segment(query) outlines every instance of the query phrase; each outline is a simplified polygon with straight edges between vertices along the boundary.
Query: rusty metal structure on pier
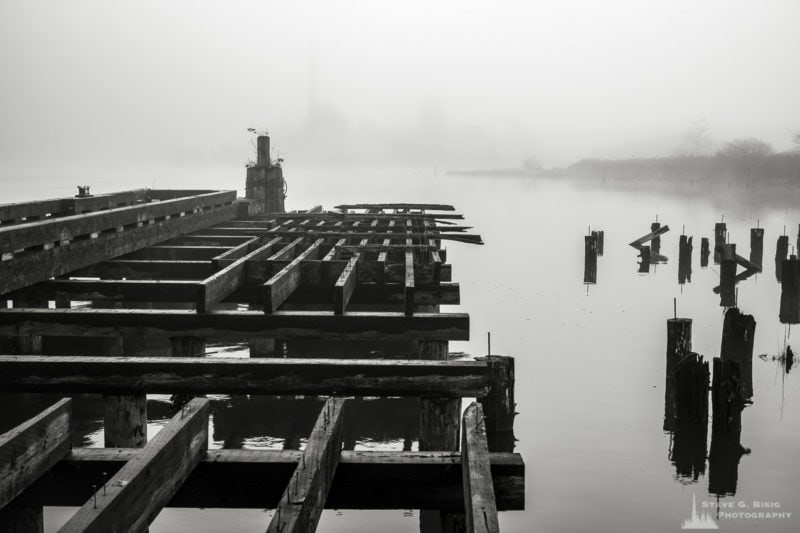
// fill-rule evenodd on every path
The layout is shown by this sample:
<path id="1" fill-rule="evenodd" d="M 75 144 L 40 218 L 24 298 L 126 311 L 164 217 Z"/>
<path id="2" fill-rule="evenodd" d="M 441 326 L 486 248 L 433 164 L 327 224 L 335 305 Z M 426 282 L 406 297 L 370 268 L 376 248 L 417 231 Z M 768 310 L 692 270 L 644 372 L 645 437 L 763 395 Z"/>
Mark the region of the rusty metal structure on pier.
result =
<path id="1" fill-rule="evenodd" d="M 524 463 L 514 449 L 514 360 L 510 357 L 453 358 L 447 342 L 469 339 L 469 315 L 440 312 L 440 305 L 459 304 L 460 296 L 443 243 L 483 244 L 451 206 L 431 204 L 350 204 L 285 213 L 283 170 L 269 160 L 269 138 L 258 137 L 258 162 L 247 170 L 246 198 L 237 199 L 234 191 L 144 189 L 92 196 L 86 187 L 75 197 L 0 206 L 0 393 L 57 393 L 65 398 L 0 437 L 0 524 L 17 531 L 41 531 L 43 506 L 80 506 L 62 531 L 144 531 L 164 506 L 274 508 L 268 531 L 313 531 L 323 508 L 368 509 L 420 509 L 422 531 L 497 531 L 497 511 L 524 508 Z M 242 450 L 208 449 L 210 403 L 205 394 L 321 397 L 321 408 L 303 450 Z M 354 451 L 344 435 L 347 406 L 364 397 L 419 397 L 419 451 Z M 74 420 L 69 396 L 93 393 L 104 406 L 105 448 L 72 447 Z M 176 404 L 172 420 L 147 443 L 147 394 L 172 394 Z M 210 340 L 245 343 L 250 358 L 205 357 Z M 477 399 L 462 413 L 462 398 Z"/>

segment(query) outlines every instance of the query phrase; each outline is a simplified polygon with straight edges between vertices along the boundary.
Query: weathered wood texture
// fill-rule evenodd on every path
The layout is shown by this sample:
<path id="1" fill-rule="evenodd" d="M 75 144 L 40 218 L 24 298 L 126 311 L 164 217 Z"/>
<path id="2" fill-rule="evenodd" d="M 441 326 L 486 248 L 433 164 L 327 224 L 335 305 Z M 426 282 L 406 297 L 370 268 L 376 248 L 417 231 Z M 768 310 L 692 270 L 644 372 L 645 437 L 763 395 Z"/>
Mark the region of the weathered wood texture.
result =
<path id="1" fill-rule="evenodd" d="M 781 323 L 788 324 L 795 324 L 800 323 L 800 262 L 794 254 L 790 258 L 782 261 L 782 273 L 780 308 L 779 317 Z"/>
<path id="2" fill-rule="evenodd" d="M 460 452 L 343 451 L 325 508 L 356 509 L 435 509 L 464 510 Z M 296 467 L 301 461 L 301 452 L 273 450 L 222 450 L 209 451 L 167 505 L 171 507 L 237 508 L 275 508 Z M 19 498 L 19 505 L 80 506 L 92 496 L 91 486 L 103 478 L 103 472 L 113 475 L 141 450 L 123 449 L 82 448 L 75 450 Z M 498 510 L 518 510 L 524 508 L 524 464 L 519 454 L 489 453 Z"/>
<path id="3" fill-rule="evenodd" d="M 327 401 L 323 406 L 312 432 L 309 437 L 300 462 L 289 481 L 267 529 L 267 533 L 300 533 L 315 531 L 338 466 L 342 444 L 344 399 L 334 398 Z"/>
<path id="4" fill-rule="evenodd" d="M 15 222 L 20 223 L 22 219 L 34 217 L 38 219 L 68 216 L 85 212 L 102 210 L 140 203 L 150 200 L 151 196 L 151 191 L 147 189 L 137 189 L 106 194 L 94 195 L 87 197 L 70 197 L 0 205 L 0 219 L 5 223 Z"/>
<path id="5" fill-rule="evenodd" d="M 754 342 L 756 322 L 753 316 L 742 313 L 736 307 L 726 310 L 723 326 L 720 356 L 723 360 L 730 360 L 735 361 L 739 364 L 741 384 L 740 391 L 744 399 L 750 399 L 753 394 L 753 384 L 752 371 Z"/>
<path id="6" fill-rule="evenodd" d="M 472 402 L 464 413 L 462 421 L 462 475 L 463 479 L 466 522 L 466 529 L 468 533 L 495 533 L 499 531 L 499 527 L 493 482 L 491 476 L 491 469 L 483 411 L 479 403 Z"/>
<path id="7" fill-rule="evenodd" d="M 512 452 L 515 446 L 514 425 L 514 419 L 516 415 L 515 390 L 515 366 L 513 357 L 505 356 L 488 356 L 478 360 L 487 363 L 489 375 L 489 390 L 487 396 L 478 399 L 482 406 L 485 419 L 489 450 L 495 452 Z"/>
<path id="8" fill-rule="evenodd" d="M 459 443 L 460 401 L 451 399 L 452 394 L 444 394 L 430 394 L 421 399 L 420 410 L 420 433 L 419 450 L 424 451 L 432 450 L 443 451 L 459 450 Z M 445 365 L 457 363 L 448 361 L 448 343 L 444 341 L 420 341 L 419 346 L 419 359 L 432 362 L 436 361 Z M 486 368 L 485 363 L 478 363 Z"/>
<path id="9" fill-rule="evenodd" d="M 262 289 L 264 310 L 267 313 L 274 313 L 278 308 L 300 284 L 301 274 L 300 266 L 303 260 L 308 259 L 314 259 L 319 256 L 320 246 L 325 242 L 321 239 L 318 239 L 305 250 L 297 255 L 293 260 L 265 283 Z"/>
<path id="10" fill-rule="evenodd" d="M 207 399 L 194 399 L 172 418 L 169 422 L 140 453 L 135 455 L 100 488 L 62 528 L 60 532 L 143 532 L 161 510 L 171 499 L 207 451 L 209 403 Z"/>
<path id="11" fill-rule="evenodd" d="M 117 447 L 140 448 L 145 445 L 147 438 L 146 430 L 147 424 L 146 395 L 142 394 L 104 394 L 105 409 L 104 422 L 104 446 L 110 448 Z M 42 392 L 47 392 L 48 388 L 43 388 Z"/>
<path id="12" fill-rule="evenodd" d="M 44 529 L 43 510 L 42 506 L 20 507 L 10 505 L 0 509 L 0 533 L 43 533 Z"/>
<path id="13" fill-rule="evenodd" d="M 334 310 L 336 314 L 344 314 L 354 292 L 356 287 L 357 271 L 359 259 L 359 255 L 354 255 L 348 262 L 334 286 Z"/>
<path id="14" fill-rule="evenodd" d="M 191 311 L 157 310 L 41 309 L 0 309 L 0 335 L 44 334 L 70 336 L 92 335 L 97 336 L 188 336 L 226 338 L 236 337 L 359 339 L 409 340 L 418 339 L 445 340 L 469 340 L 469 315 L 460 313 L 418 313 L 411 317 L 395 312 L 353 312 L 337 316 L 333 312 L 281 311 L 269 315 L 252 311 L 223 311 L 201 314 Z"/>
<path id="15" fill-rule="evenodd" d="M 65 398 L 39 414 L 0 436 L 0 508 L 4 507 L 14 500 L 19 494 L 44 474 L 54 465 L 69 453 L 71 446 L 71 400 Z"/>
<path id="16" fill-rule="evenodd" d="M 306 394 L 376 396 L 432 396 L 444 398 L 483 397 L 488 393 L 489 365 L 480 361 L 422 361 L 331 359 L 263 359 L 227 358 L 151 357 L 0 356 L 0 392 L 54 392 L 124 394 L 143 393 L 189 393 L 200 394 L 208 392 L 235 394 Z M 457 450 L 458 436 L 447 435 L 446 443 Z"/>

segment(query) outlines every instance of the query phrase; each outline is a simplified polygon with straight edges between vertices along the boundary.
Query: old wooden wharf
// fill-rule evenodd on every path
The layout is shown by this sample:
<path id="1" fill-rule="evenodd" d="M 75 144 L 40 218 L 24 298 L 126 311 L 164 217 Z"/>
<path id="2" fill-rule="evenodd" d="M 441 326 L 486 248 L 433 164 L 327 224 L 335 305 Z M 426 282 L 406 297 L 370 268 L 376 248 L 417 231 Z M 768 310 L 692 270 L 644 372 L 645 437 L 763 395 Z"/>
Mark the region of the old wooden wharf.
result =
<path id="1" fill-rule="evenodd" d="M 84 189 L 75 197 L 0 206 L 0 392 L 6 394 L 59 394 L 64 398 L 0 436 L 0 531 L 42 531 L 44 505 L 80 507 L 61 531 L 145 531 L 163 507 L 274 508 L 267 531 L 314 531 L 323 509 L 420 509 L 421 531 L 498 531 L 497 512 L 524 508 L 524 463 L 514 451 L 514 360 L 510 357 L 455 358 L 448 342 L 469 339 L 469 315 L 440 312 L 439 305 L 458 304 L 461 295 L 442 243 L 450 241 L 480 244 L 451 206 L 423 204 L 354 204 L 285 213 L 282 169 L 269 160 L 269 138 L 258 137 L 258 162 L 248 168 L 246 197 L 237 199 L 235 191 L 144 189 L 92 196 Z M 303 450 L 208 449 L 209 394 L 319 397 L 321 408 Z M 343 441 L 343 415 L 349 403 L 365 397 L 419 397 L 419 451 L 355 451 Z M 70 435 L 76 430 L 71 397 L 86 395 L 104 403 L 104 448 L 74 447 Z M 176 394 L 174 416 L 148 443 L 146 394 Z M 250 358 L 205 356 L 209 338 L 247 342 Z M 464 411 L 462 398 L 476 398 Z"/>

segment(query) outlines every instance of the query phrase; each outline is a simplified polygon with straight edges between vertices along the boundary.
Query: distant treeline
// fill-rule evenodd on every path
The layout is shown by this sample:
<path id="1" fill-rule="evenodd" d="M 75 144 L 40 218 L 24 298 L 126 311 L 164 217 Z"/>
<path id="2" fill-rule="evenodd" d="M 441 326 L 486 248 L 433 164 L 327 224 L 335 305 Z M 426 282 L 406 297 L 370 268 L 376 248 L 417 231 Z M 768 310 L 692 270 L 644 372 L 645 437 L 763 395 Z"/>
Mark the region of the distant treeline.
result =
<path id="1" fill-rule="evenodd" d="M 745 183 L 770 182 L 794 182 L 800 185 L 800 150 L 788 152 L 775 152 L 768 144 L 756 139 L 742 139 L 727 143 L 713 155 L 678 155 L 666 157 L 626 159 L 620 160 L 584 159 L 566 168 L 567 175 L 578 177 L 595 177 L 609 179 L 641 180 L 652 179 L 675 180 L 733 180 Z"/>

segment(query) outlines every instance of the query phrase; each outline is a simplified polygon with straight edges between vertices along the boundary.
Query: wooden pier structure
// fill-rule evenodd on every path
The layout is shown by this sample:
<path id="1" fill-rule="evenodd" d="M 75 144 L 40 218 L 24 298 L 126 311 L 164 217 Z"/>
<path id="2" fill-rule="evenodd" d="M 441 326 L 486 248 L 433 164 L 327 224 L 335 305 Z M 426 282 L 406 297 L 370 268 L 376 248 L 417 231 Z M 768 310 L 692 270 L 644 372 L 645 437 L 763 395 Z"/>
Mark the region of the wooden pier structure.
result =
<path id="1" fill-rule="evenodd" d="M 469 340 L 469 315 L 440 312 L 440 305 L 460 304 L 460 286 L 454 282 L 444 242 L 483 244 L 451 206 L 434 204 L 350 204 L 285 213 L 283 170 L 269 159 L 269 138 L 258 137 L 258 162 L 247 170 L 246 197 L 237 199 L 235 191 L 144 189 L 92 196 L 83 188 L 77 197 L 0 206 L 0 391 L 9 402 L 12 394 L 64 396 L 42 412 L 0 435 L 0 531 L 42 532 L 43 506 L 80 507 L 60 531 L 145 531 L 163 507 L 274 508 L 267 531 L 314 531 L 323 509 L 420 509 L 420 531 L 498 531 L 497 511 L 524 509 L 524 462 L 514 451 L 514 358 L 499 356 L 466 358 L 449 351 L 449 341 Z M 209 449 L 210 394 L 320 397 L 318 416 L 302 450 Z M 356 451 L 343 421 L 349 403 L 369 398 L 419 398 L 419 451 Z M 104 404 L 104 448 L 75 447 L 73 401 L 86 395 Z M 173 416 L 151 441 L 147 440 L 147 394 L 172 394 L 175 404 Z M 243 342 L 250 357 L 205 356 L 210 341 Z M 462 398 L 476 400 L 463 412 Z"/>

